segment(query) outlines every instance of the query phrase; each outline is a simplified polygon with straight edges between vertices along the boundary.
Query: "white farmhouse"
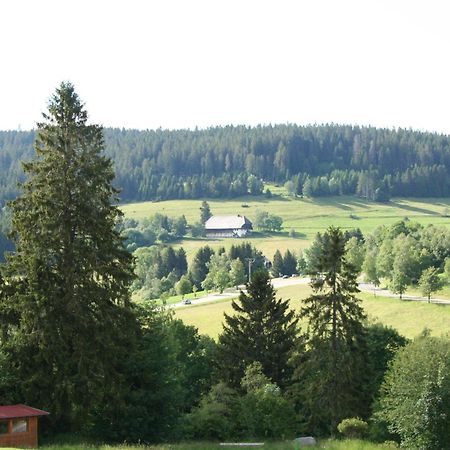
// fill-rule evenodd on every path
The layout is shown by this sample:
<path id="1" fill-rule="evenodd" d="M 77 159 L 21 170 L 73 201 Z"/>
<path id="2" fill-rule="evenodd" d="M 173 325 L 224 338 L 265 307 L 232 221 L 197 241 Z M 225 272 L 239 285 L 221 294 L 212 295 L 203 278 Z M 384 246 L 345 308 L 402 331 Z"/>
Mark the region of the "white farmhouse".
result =
<path id="1" fill-rule="evenodd" d="M 250 220 L 244 216 L 238 215 L 234 215 L 230 216 L 213 216 L 209 218 L 205 224 L 206 237 L 241 237 L 246 236 L 251 233 L 252 228 L 252 224 Z"/>

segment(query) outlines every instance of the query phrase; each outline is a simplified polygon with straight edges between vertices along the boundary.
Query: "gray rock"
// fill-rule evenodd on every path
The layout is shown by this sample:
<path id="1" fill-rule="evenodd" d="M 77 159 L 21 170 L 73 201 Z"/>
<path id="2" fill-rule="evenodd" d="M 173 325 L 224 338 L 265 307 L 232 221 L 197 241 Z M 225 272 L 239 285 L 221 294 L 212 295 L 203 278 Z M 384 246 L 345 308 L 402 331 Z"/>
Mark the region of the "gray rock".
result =
<path id="1" fill-rule="evenodd" d="M 301 446 L 313 446 L 317 445 L 317 442 L 315 438 L 310 436 L 306 436 L 308 437 L 301 437 L 294 439 L 294 443 L 298 444 Z"/>

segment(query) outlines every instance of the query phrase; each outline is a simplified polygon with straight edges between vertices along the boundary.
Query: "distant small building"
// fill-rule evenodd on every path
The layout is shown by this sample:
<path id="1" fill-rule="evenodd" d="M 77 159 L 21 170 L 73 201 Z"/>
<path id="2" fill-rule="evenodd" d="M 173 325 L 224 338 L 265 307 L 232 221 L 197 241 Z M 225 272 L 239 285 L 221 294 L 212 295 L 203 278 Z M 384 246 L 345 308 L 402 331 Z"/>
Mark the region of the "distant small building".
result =
<path id="1" fill-rule="evenodd" d="M 234 215 L 230 216 L 213 216 L 209 218 L 205 224 L 206 237 L 244 237 L 251 233 L 253 228 L 250 220 L 244 216 L 238 215 Z"/>
<path id="2" fill-rule="evenodd" d="M 38 417 L 48 415 L 48 412 L 20 404 L 16 405 L 0 406 L 0 447 L 27 448 L 38 448 Z"/>

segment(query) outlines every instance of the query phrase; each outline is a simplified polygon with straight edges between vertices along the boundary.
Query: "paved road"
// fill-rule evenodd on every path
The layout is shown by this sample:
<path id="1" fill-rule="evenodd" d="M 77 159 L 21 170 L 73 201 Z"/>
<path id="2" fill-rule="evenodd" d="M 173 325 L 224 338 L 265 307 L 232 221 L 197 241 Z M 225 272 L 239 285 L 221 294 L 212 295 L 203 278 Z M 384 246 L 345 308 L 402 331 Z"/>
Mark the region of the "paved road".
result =
<path id="1" fill-rule="evenodd" d="M 239 294 L 239 291 L 235 291 L 231 292 L 225 292 L 221 294 L 217 293 L 208 294 L 208 295 L 196 298 L 197 299 L 191 299 L 191 305 L 185 305 L 181 302 L 170 305 L 170 307 L 175 308 L 185 307 L 204 303 L 208 303 L 226 299 L 236 298 Z M 275 288 L 290 286 L 309 283 L 309 278 L 295 277 L 286 279 L 280 278 L 276 278 L 272 279 L 272 283 Z M 244 289 L 244 286 L 241 287 Z"/>
<path id="2" fill-rule="evenodd" d="M 214 293 L 201 297 L 195 299 L 191 299 L 191 305 L 185 305 L 181 302 L 172 305 L 169 307 L 176 308 L 185 307 L 204 303 L 208 303 L 226 299 L 236 298 L 239 294 L 239 290 L 234 292 Z M 272 279 L 272 283 L 275 288 L 304 284 L 308 284 L 311 280 L 307 277 L 296 277 L 287 279 L 277 278 Z M 384 289 L 378 288 L 369 283 L 359 283 L 360 291 L 374 293 L 377 295 L 392 298 L 399 298 L 399 295 Z M 428 302 L 428 298 L 424 297 L 407 295 L 402 295 L 403 300 L 424 302 Z M 429 302 L 440 304 L 450 304 L 450 300 L 435 298 L 431 298 Z"/>
<path id="3" fill-rule="evenodd" d="M 372 284 L 368 283 L 359 283 L 359 287 L 361 291 L 374 293 L 374 294 L 386 297 L 399 299 L 399 295 L 393 293 L 386 289 L 382 289 L 378 287 L 376 287 Z M 402 300 L 414 301 L 425 302 L 429 302 L 427 297 L 407 295 L 403 295 Z M 443 299 L 437 298 L 431 298 L 430 303 L 446 304 L 450 304 L 450 300 Z"/>

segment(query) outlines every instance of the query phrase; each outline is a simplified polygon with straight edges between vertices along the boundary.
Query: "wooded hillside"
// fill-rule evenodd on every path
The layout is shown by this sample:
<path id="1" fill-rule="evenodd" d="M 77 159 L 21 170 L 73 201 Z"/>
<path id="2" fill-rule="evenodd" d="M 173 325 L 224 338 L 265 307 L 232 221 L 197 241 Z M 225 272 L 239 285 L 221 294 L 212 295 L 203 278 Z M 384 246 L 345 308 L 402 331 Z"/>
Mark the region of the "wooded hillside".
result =
<path id="1" fill-rule="evenodd" d="M 235 126 L 219 127 L 202 130 L 161 130 L 147 131 L 112 129 L 105 129 L 106 152 L 115 162 L 116 177 L 115 185 L 120 188 L 122 201 L 179 198 L 222 197 L 234 197 L 250 192 L 254 194 L 262 193 L 260 179 L 282 183 L 292 181 L 291 187 L 296 193 L 311 196 L 354 194 L 377 200 L 383 200 L 390 196 L 450 196 L 450 136 L 407 130 L 392 130 L 350 126 L 332 125 L 310 126 L 278 125 L 253 127 Z M 35 132 L 8 131 L 0 133 L 0 203 L 17 195 L 16 183 L 22 176 L 19 160 L 31 159 Z"/>

